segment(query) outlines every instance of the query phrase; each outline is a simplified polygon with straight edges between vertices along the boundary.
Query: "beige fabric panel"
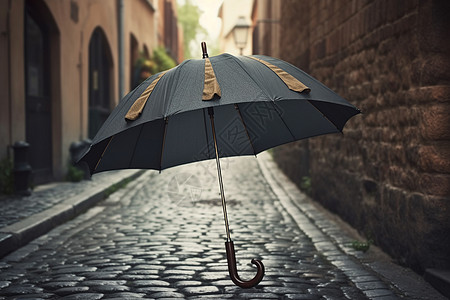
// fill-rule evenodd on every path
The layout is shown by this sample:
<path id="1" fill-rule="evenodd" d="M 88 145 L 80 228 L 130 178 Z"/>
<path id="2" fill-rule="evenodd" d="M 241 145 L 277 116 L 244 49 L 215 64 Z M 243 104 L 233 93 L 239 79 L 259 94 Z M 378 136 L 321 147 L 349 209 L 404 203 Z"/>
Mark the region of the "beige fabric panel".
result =
<path id="1" fill-rule="evenodd" d="M 310 88 L 305 85 L 297 79 L 285 71 L 278 67 L 268 62 L 258 58 L 250 56 L 247 57 L 255 60 L 265 65 L 273 71 L 288 87 L 291 90 L 299 92 L 310 92 Z"/>
<path id="2" fill-rule="evenodd" d="M 133 104 L 130 108 L 125 117 L 126 120 L 132 121 L 137 119 L 141 114 L 144 108 L 147 101 L 159 80 L 167 71 L 165 71 L 160 74 L 145 90 L 141 95 Z"/>
<path id="3" fill-rule="evenodd" d="M 214 95 L 219 95 L 217 96 L 221 97 L 221 90 L 218 82 L 217 81 L 213 68 L 209 59 L 210 58 L 205 58 L 205 76 L 204 87 L 202 96 L 202 100 L 206 101 L 214 98 Z"/>

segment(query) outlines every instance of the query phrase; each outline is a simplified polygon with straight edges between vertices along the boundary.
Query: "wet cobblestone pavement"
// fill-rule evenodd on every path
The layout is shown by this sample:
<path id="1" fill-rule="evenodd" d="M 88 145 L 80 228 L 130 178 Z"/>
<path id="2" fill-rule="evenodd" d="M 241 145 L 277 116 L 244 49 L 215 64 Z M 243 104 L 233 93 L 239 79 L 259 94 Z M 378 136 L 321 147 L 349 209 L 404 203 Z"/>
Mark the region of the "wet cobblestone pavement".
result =
<path id="1" fill-rule="evenodd" d="M 116 177 L 120 174 L 124 175 L 130 173 L 129 169 L 120 171 L 113 171 L 97 174 L 94 175 L 92 180 L 84 180 L 78 183 L 68 182 L 61 182 L 42 185 L 35 188 L 30 196 L 3 196 L 0 200 L 0 228 L 7 226 L 24 219 L 32 215 L 43 211 L 53 206 L 90 188 L 102 185 L 112 180 L 112 178 Z M 17 210 L 17 203 L 20 203 L 21 209 Z"/>
<path id="2" fill-rule="evenodd" d="M 257 270 L 249 263 L 252 258 L 262 259 L 266 269 L 265 277 L 256 288 L 242 289 L 234 285 L 229 278 L 224 246 L 225 234 L 221 204 L 214 162 L 205 162 L 168 169 L 159 175 L 149 170 L 126 187 L 113 194 L 104 202 L 4 258 L 0 260 L 0 299 L 133 299 L 137 298 L 246 299 L 397 299 L 400 292 L 367 271 L 353 259 L 335 247 L 323 234 L 311 235 L 312 225 L 304 220 L 296 220 L 281 202 L 279 193 L 270 186 L 255 158 L 232 158 L 223 161 L 224 184 L 232 239 L 235 244 L 239 275 L 244 279 L 251 279 Z M 298 221 L 304 222 L 304 226 L 297 226 Z"/>

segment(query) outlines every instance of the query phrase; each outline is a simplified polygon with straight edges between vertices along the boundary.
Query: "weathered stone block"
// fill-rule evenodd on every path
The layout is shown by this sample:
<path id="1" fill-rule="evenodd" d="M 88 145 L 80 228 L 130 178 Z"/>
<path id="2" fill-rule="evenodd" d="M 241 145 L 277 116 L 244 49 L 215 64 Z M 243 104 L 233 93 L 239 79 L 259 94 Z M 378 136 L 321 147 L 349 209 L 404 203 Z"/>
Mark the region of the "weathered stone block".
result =
<path id="1" fill-rule="evenodd" d="M 418 182 L 421 191 L 426 194 L 437 196 L 448 197 L 450 194 L 450 174 L 431 174 L 433 173 L 427 174 L 421 174 L 420 178 Z"/>
<path id="2" fill-rule="evenodd" d="M 418 152 L 419 156 L 418 165 L 425 171 L 432 171 L 444 173 L 450 173 L 450 142 L 440 142 L 433 145 L 424 145 L 420 147 Z"/>
<path id="3" fill-rule="evenodd" d="M 421 74 L 421 82 L 420 82 L 422 86 L 429 85 L 433 85 L 444 81 L 450 81 L 450 57 L 445 54 L 437 54 L 439 55 L 434 55 L 427 57 L 422 67 Z"/>
<path id="4" fill-rule="evenodd" d="M 450 140 L 450 104 L 441 104 L 439 105 L 435 105 L 431 107 L 427 107 L 427 110 L 422 111 L 422 115 L 420 127 L 420 131 L 423 138 L 427 140 Z"/>

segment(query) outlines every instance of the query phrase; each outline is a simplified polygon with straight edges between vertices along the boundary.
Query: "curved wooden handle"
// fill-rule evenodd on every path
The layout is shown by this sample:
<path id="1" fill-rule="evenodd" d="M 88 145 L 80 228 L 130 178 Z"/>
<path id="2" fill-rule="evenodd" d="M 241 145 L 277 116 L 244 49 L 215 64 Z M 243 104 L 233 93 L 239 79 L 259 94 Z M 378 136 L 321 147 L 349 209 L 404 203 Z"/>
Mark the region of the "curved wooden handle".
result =
<path id="1" fill-rule="evenodd" d="M 230 276 L 232 281 L 238 286 L 242 288 L 250 288 L 256 286 L 261 281 L 264 276 L 265 270 L 263 263 L 259 260 L 253 259 L 250 261 L 257 266 L 257 272 L 256 276 L 252 279 L 248 281 L 244 281 L 240 279 L 237 272 L 234 244 L 232 241 L 226 241 L 225 246 L 227 255 L 228 267 Z"/>

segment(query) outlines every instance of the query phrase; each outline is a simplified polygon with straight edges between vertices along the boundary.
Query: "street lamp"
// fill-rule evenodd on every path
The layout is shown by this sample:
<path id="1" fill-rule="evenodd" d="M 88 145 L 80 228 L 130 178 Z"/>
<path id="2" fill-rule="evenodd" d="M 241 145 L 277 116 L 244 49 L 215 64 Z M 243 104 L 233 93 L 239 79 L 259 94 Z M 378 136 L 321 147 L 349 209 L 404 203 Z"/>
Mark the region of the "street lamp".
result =
<path id="1" fill-rule="evenodd" d="M 236 47 L 240 49 L 240 55 L 243 55 L 243 50 L 245 47 L 247 43 L 248 33 L 250 26 L 246 21 L 244 16 L 240 16 L 237 21 L 234 27 L 233 26 L 233 31 L 234 39 Z"/>

